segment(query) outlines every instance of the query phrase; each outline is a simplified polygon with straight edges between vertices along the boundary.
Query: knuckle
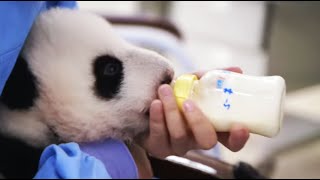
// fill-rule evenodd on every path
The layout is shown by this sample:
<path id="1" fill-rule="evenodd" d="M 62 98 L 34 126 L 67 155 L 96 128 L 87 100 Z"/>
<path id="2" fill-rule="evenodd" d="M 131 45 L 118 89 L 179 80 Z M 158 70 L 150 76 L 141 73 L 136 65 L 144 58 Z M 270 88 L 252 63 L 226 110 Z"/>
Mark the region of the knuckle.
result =
<path id="1" fill-rule="evenodd" d="M 176 156 L 181 156 L 179 157 L 184 156 L 185 156 L 188 151 L 189 150 L 176 150 L 175 153 Z"/>
<path id="2" fill-rule="evenodd" d="M 196 113 L 191 113 L 187 116 L 186 117 L 188 122 L 190 126 L 195 127 L 202 125 L 203 121 L 204 123 L 205 118 L 202 117 L 204 116 L 199 115 Z"/>
<path id="3" fill-rule="evenodd" d="M 194 128 L 201 127 L 202 123 L 203 123 L 200 118 L 194 117 L 196 118 L 191 118 L 189 121 L 189 125 Z"/>
<path id="4" fill-rule="evenodd" d="M 158 157 L 159 158 L 164 159 L 171 155 L 172 153 L 171 154 L 168 150 L 168 152 L 164 152 L 159 154 Z"/>
<path id="5" fill-rule="evenodd" d="M 212 139 L 204 141 L 200 144 L 201 148 L 205 150 L 208 150 L 214 147 L 217 143 L 217 141 L 212 138 Z"/>
<path id="6" fill-rule="evenodd" d="M 176 133 L 173 133 L 171 139 L 172 137 L 172 140 L 173 142 L 181 144 L 182 143 L 186 142 L 187 138 L 187 137 L 186 133 L 180 132 Z"/>
<path id="7" fill-rule="evenodd" d="M 173 152 L 167 149 L 163 150 L 163 148 L 161 151 L 157 151 L 153 153 L 151 153 L 152 156 L 162 159 L 164 159 L 173 154 L 175 154 Z"/>
<path id="8" fill-rule="evenodd" d="M 176 104 L 171 101 L 167 101 L 164 103 L 165 109 L 167 112 L 176 112 L 177 111 L 177 107 Z"/>

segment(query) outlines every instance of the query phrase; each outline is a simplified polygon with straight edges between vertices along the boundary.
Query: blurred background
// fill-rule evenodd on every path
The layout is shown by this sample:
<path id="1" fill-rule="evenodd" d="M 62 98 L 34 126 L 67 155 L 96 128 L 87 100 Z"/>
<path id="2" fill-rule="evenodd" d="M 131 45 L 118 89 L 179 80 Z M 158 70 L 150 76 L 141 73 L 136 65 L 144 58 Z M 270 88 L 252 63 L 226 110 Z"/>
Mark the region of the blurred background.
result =
<path id="1" fill-rule="evenodd" d="M 277 137 L 271 139 L 251 134 L 249 141 L 241 151 L 234 153 L 220 146 L 207 153 L 229 163 L 235 163 L 241 161 L 249 163 L 271 178 L 320 178 L 320 38 L 320 3 L 303 1 L 287 2 L 254 2 L 224 1 L 206 2 L 190 1 L 186 2 L 164 1 L 109 1 L 105 2 L 91 1 L 79 1 L 79 8 L 84 10 L 93 11 L 107 17 L 114 23 L 116 31 L 124 38 L 137 45 L 157 51 L 168 57 L 174 63 L 177 74 L 203 69 L 210 69 L 237 66 L 241 67 L 247 75 L 280 75 L 285 78 L 287 85 L 287 93 L 283 129 Z"/>

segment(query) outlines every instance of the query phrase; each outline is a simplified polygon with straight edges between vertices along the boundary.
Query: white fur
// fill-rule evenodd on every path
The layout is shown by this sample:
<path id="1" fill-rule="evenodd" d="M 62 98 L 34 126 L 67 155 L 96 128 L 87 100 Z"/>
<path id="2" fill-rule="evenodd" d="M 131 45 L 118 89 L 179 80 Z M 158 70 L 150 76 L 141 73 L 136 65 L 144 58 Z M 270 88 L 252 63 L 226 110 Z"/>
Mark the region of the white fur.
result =
<path id="1" fill-rule="evenodd" d="M 0 120 L 1 132 L 15 136 L 28 142 L 37 142 L 35 144 L 45 144 L 52 143 L 52 135 L 51 129 L 65 142 L 71 141 L 80 142 L 97 140 L 109 137 L 125 139 L 130 139 L 143 132 L 148 128 L 148 120 L 142 111 L 150 106 L 151 101 L 156 97 L 156 90 L 165 74 L 174 74 L 168 61 L 156 53 L 132 46 L 118 37 L 108 22 L 96 15 L 76 10 L 53 9 L 40 15 L 33 27 L 23 51 L 23 55 L 27 60 L 33 73 L 37 79 L 40 96 L 35 103 L 35 107 L 28 112 L 12 112 L 0 106 Z M 124 82 L 119 94 L 114 99 L 107 101 L 97 97 L 93 92 L 94 80 L 92 63 L 95 57 L 106 54 L 114 56 L 123 61 L 124 69 Z"/>

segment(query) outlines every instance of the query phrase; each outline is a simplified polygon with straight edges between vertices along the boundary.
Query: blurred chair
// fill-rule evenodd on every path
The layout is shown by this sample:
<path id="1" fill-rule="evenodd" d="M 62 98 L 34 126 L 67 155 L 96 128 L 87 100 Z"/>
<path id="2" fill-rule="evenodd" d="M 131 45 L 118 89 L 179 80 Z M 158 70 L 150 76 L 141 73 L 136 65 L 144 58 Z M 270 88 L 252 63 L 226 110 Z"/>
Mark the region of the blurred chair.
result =
<path id="1" fill-rule="evenodd" d="M 169 59 L 174 63 L 174 66 L 179 73 L 195 71 L 195 67 L 192 60 L 184 49 L 183 46 L 183 38 L 181 33 L 175 25 L 170 22 L 163 19 L 156 18 L 136 17 L 111 17 L 109 16 L 105 18 L 113 24 L 116 31 L 122 37 L 128 41 L 138 46 L 148 49 L 153 50 L 161 54 Z"/>

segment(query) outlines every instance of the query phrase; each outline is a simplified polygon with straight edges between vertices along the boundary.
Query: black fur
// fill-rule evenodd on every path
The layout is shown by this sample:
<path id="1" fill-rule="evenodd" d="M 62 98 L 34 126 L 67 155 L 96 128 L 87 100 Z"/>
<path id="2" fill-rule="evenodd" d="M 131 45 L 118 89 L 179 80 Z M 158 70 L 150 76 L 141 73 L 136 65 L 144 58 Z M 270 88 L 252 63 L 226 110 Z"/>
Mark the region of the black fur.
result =
<path id="1" fill-rule="evenodd" d="M 17 60 L 17 61 L 7 81 L 0 98 L 1 102 L 5 105 L 10 109 L 13 110 L 24 110 L 28 109 L 34 105 L 34 100 L 38 97 L 38 93 L 36 85 L 36 79 L 34 76 L 31 72 L 29 67 L 25 59 L 20 56 Z"/>
<path id="2" fill-rule="evenodd" d="M 14 139 L 0 136 L 0 173 L 6 178 L 33 178 L 37 172 L 38 164 L 42 150 L 43 149 L 36 149 L 23 143 L 24 142 Z M 17 61 L 7 81 L 2 94 L 0 98 L 0 101 L 11 110 L 26 110 L 32 107 L 36 98 L 38 97 L 38 93 L 36 85 L 36 79 L 31 72 L 29 67 L 25 59 L 20 56 Z"/>
<path id="3" fill-rule="evenodd" d="M 38 165 L 40 158 L 43 149 L 34 148 L 18 140 L 12 139 L 10 138 L 0 137 L 0 173 L 6 178 L 14 179 L 19 178 L 26 178 L 30 179 L 35 176 L 38 169 Z"/>
<path id="4" fill-rule="evenodd" d="M 94 62 L 94 74 L 96 79 L 95 82 L 95 86 L 94 88 L 97 95 L 105 99 L 109 99 L 113 98 L 119 93 L 124 76 L 123 69 L 123 65 L 121 61 L 114 57 L 107 55 L 103 55 L 105 56 L 99 56 Z"/>

